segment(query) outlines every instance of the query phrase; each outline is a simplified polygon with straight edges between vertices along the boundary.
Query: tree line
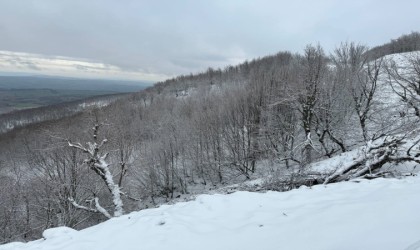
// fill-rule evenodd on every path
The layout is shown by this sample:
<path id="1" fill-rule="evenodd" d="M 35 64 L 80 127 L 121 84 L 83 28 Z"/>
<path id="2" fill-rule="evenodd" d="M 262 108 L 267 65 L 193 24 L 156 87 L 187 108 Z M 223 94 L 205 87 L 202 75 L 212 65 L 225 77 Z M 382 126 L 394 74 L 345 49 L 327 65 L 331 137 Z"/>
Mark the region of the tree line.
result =
<path id="1" fill-rule="evenodd" d="M 392 39 L 390 42 L 373 48 L 368 51 L 371 57 L 376 59 L 382 57 L 386 55 L 400 53 L 415 51 L 416 51 L 420 50 L 420 33 L 414 31 L 409 34 L 407 34 L 403 35 L 396 39 Z"/>

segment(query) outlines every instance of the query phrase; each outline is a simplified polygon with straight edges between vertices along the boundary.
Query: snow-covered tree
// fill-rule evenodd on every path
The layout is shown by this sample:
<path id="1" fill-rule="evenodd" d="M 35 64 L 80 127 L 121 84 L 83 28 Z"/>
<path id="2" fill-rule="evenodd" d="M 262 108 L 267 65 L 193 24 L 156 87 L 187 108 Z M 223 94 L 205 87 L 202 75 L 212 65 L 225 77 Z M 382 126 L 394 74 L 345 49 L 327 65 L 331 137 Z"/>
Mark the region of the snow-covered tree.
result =
<path id="1" fill-rule="evenodd" d="M 111 195 L 113 207 L 113 212 L 112 214 L 100 204 L 98 195 L 94 193 L 92 198 L 86 201 L 90 205 L 88 206 L 82 205 L 72 197 L 68 198 L 76 208 L 77 208 L 93 212 L 100 213 L 108 218 L 121 216 L 124 212 L 123 207 L 123 202 L 121 198 L 121 192 L 120 187 L 114 180 L 110 168 L 110 164 L 107 162 L 108 152 L 103 152 L 103 146 L 107 143 L 107 139 L 99 140 L 98 136 L 100 127 L 103 125 L 96 120 L 92 129 L 93 131 L 93 142 L 87 142 L 84 146 L 80 143 L 75 143 L 68 140 L 68 146 L 82 151 L 86 156 L 84 163 L 102 179 Z"/>

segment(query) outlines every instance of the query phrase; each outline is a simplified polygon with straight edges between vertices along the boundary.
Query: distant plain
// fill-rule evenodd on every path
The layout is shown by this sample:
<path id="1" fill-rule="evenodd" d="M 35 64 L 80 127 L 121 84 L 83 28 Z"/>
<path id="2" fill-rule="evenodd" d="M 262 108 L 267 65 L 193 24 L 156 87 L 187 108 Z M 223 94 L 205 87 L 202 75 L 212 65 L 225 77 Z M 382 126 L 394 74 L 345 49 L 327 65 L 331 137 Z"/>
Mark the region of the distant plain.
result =
<path id="1" fill-rule="evenodd" d="M 144 82 L 118 81 L 83 79 L 63 78 L 32 76 L 0 76 L 0 114 L 8 113 L 18 110 L 34 108 L 72 101 L 81 100 L 89 97 L 121 93 L 134 92 L 139 91 L 151 84 Z"/>

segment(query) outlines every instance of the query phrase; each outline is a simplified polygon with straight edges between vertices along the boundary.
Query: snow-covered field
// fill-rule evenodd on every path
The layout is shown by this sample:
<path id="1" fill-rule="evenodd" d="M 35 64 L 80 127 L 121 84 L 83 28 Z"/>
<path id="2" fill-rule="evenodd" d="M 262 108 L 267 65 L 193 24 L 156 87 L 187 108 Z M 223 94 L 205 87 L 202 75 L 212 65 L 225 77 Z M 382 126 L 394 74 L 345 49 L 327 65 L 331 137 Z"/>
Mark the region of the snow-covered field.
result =
<path id="1" fill-rule="evenodd" d="M 208 250 L 285 249 L 352 249 L 411 249 L 420 249 L 420 177 L 416 176 L 402 179 L 390 179 L 358 180 L 327 185 L 320 185 L 310 188 L 304 187 L 299 189 L 281 193 L 275 192 L 260 193 L 238 192 L 227 195 L 200 195 L 196 200 L 132 213 L 81 231 L 64 228 L 51 229 L 44 232 L 44 239 L 26 243 L 11 243 L 0 247 L 0 249 L 73 249 L 77 250 L 134 249 L 159 249 L 184 250 L 193 249 Z"/>

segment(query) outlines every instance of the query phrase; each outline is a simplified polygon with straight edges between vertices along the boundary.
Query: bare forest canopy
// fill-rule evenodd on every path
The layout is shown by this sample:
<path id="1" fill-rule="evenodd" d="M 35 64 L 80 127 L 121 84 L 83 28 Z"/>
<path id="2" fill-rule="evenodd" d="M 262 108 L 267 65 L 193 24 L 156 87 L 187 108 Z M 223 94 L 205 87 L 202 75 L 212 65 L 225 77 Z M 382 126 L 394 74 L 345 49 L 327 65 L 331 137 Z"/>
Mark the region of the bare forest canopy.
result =
<path id="1" fill-rule="evenodd" d="M 50 110 L 64 115 L 60 118 L 40 120 L 0 135 L 0 242 L 20 240 L 24 241 L 40 237 L 42 231 L 50 227 L 65 226 L 80 229 L 128 212 L 154 206 L 253 178 L 264 177 L 266 181 L 258 188 L 283 191 L 300 186 L 343 181 L 359 177 L 372 178 L 387 174 L 381 167 L 407 162 L 420 163 L 419 139 L 420 99 L 420 56 L 415 52 L 382 57 L 373 56 L 371 50 L 360 44 L 347 42 L 339 44 L 335 51 L 327 55 L 321 46 L 308 45 L 302 54 L 283 52 L 222 69 L 210 69 L 200 74 L 181 76 L 159 83 L 142 91 L 117 98 L 102 105 L 97 103 L 83 112 L 70 112 L 65 109 Z M 321 171 L 313 170 L 314 162 L 352 153 L 347 162 L 332 162 Z"/>

